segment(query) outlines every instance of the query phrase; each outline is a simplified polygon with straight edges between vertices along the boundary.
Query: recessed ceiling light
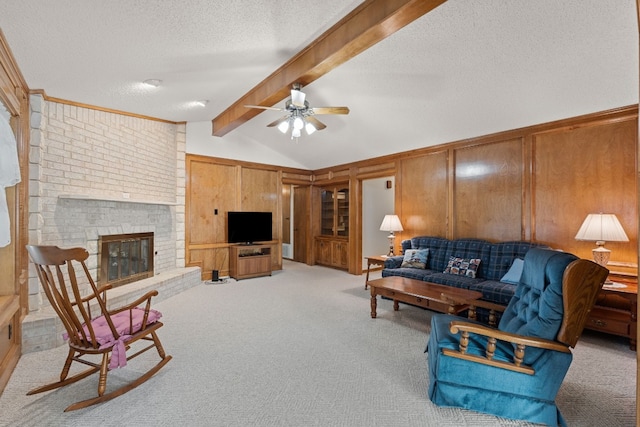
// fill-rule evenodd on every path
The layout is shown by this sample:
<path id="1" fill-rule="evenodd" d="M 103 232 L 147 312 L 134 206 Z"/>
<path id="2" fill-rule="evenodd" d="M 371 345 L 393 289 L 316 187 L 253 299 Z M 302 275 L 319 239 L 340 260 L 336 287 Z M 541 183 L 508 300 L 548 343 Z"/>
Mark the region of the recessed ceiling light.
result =
<path id="1" fill-rule="evenodd" d="M 163 80 L 155 79 L 148 79 L 144 81 L 143 82 L 143 83 L 149 86 L 155 87 L 159 87 L 161 85 L 162 81 Z"/>
<path id="2" fill-rule="evenodd" d="M 196 101 L 195 103 L 197 106 L 204 107 L 209 103 L 209 100 L 198 100 L 200 101 Z"/>

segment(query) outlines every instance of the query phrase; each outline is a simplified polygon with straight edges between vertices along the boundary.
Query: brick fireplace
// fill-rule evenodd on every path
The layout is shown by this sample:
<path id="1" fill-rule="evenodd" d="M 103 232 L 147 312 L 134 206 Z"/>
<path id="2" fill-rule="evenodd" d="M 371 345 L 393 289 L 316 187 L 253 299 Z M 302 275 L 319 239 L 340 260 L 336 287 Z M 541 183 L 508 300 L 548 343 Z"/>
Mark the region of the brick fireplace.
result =
<path id="1" fill-rule="evenodd" d="M 41 94 L 31 94 L 30 99 L 29 210 L 29 244 L 83 247 L 89 251 L 87 265 L 94 280 L 100 281 L 100 269 L 106 264 L 99 260 L 101 237 L 112 235 L 132 235 L 141 233 L 153 236 L 153 246 L 148 245 L 148 254 L 132 257 L 130 242 L 125 251 L 119 246 L 119 286 L 110 291 L 109 304 L 117 304 L 133 300 L 148 290 L 159 290 L 156 302 L 201 283 L 199 267 L 185 267 L 184 235 L 185 213 L 185 168 L 186 124 L 150 119 L 47 100 Z M 29 269 L 29 312 L 23 323 L 23 353 L 51 348 L 63 343 L 61 335 L 63 329 L 42 291 L 34 269 Z M 148 270 L 132 274 L 131 265 L 137 263 L 137 270 Z M 127 274 L 122 275 L 123 263 L 127 264 Z M 143 278 L 142 273 L 152 276 Z"/>
<path id="2" fill-rule="evenodd" d="M 170 270 L 184 267 L 184 251 L 185 125 L 148 119 L 45 100 L 42 95 L 30 95 L 31 127 L 29 225 L 29 240 L 31 244 L 56 245 L 62 247 L 84 247 L 89 251 L 88 267 L 94 280 L 100 281 L 99 245 L 101 236 L 153 233 L 153 249 L 146 261 L 150 275 L 157 275 Z M 49 305 L 41 290 L 36 277 L 32 273 L 29 280 L 29 311 L 36 311 Z M 120 285 L 130 278 L 120 277 Z"/>

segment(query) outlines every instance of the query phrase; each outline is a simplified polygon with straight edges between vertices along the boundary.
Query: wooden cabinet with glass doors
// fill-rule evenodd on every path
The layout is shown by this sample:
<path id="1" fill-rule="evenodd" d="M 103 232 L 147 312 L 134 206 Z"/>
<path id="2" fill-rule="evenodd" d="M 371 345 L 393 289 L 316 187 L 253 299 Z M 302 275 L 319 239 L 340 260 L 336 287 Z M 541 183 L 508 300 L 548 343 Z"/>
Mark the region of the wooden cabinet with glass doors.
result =
<path id="1" fill-rule="evenodd" d="M 324 188 L 321 192 L 320 221 L 321 221 L 320 234 L 316 239 L 316 262 L 320 264 L 343 269 L 348 269 L 348 262 L 349 214 L 349 193 L 348 184 L 337 186 Z"/>

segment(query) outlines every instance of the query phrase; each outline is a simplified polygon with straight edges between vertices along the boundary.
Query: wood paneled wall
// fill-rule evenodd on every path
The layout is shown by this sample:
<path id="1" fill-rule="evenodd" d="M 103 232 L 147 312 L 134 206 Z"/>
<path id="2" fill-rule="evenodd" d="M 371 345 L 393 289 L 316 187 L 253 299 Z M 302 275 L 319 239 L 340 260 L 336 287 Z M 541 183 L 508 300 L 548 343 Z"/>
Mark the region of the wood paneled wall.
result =
<path id="1" fill-rule="evenodd" d="M 637 264 L 637 225 L 638 219 L 636 174 L 637 118 L 630 117 L 625 120 L 599 123 L 574 129 L 552 131 L 533 135 L 532 174 L 533 210 L 532 235 L 535 240 L 559 247 L 585 258 L 591 258 L 590 250 L 596 245 L 592 242 L 575 242 L 574 236 L 588 213 L 615 213 L 629 237 L 630 242 L 607 242 L 605 246 L 612 251 L 610 269 Z"/>
<path id="2" fill-rule="evenodd" d="M 350 202 L 349 273 L 358 274 L 362 271 L 361 180 L 395 175 L 396 214 L 400 215 L 405 231 L 398 233 L 397 241 L 419 235 L 430 235 L 451 238 L 474 237 L 491 241 L 532 240 L 590 259 L 594 242 L 577 242 L 574 237 L 587 213 L 616 213 L 629 237 L 629 242 L 607 242 L 606 247 L 612 250 L 610 270 L 637 275 L 638 220 L 637 159 L 638 106 L 629 106 L 612 110 L 538 125 L 313 171 L 291 170 L 275 166 L 250 164 L 224 159 L 188 155 L 187 211 L 189 222 L 187 228 L 188 262 L 202 265 L 205 272 L 213 266 L 224 271 L 229 263 L 224 233 L 224 214 L 229 210 L 272 210 L 276 219 L 282 215 L 282 183 L 311 185 L 314 190 L 332 184 L 348 182 Z M 314 221 L 320 209 L 318 197 L 311 197 L 311 212 L 307 213 L 311 242 L 317 232 Z M 210 217 L 215 204 L 222 207 L 217 218 Z M 273 264 L 281 263 L 280 241 L 277 246 L 278 259 Z M 282 238 L 281 223 L 273 235 Z"/>
<path id="3" fill-rule="evenodd" d="M 282 217 L 282 182 L 290 176 L 295 181 L 301 181 L 310 184 L 310 172 L 281 168 L 275 166 L 193 155 L 186 155 L 186 171 L 187 175 L 185 212 L 187 216 L 185 237 L 186 245 L 186 264 L 201 266 L 203 280 L 211 279 L 211 270 L 219 270 L 221 277 L 229 274 L 229 248 L 226 223 L 228 211 L 271 211 L 274 219 L 272 249 L 272 270 L 282 269 L 282 223 L 278 219 Z"/>
<path id="4" fill-rule="evenodd" d="M 521 223 L 523 208 L 523 183 L 522 140 L 511 140 L 467 147 L 455 150 L 453 170 L 453 236 L 471 236 L 500 241 L 518 240 L 524 237 Z"/>
<path id="5" fill-rule="evenodd" d="M 637 107 L 633 106 L 463 141 L 417 153 L 398 160 L 398 175 L 399 197 L 396 201 L 396 210 L 406 227 L 398 240 L 418 235 L 433 235 L 451 238 L 474 237 L 493 241 L 532 240 L 591 259 L 595 242 L 577 242 L 574 238 L 587 213 L 616 213 L 629 237 L 630 242 L 607 242 L 606 247 L 612 250 L 610 270 L 637 274 L 637 249 L 638 195 L 636 182 L 637 170 Z"/>
<path id="6" fill-rule="evenodd" d="M 449 178 L 447 173 L 448 165 L 448 152 L 440 150 L 409 158 L 404 159 L 399 162 L 399 169 L 396 179 L 396 214 L 400 215 L 404 231 L 396 240 L 396 244 L 400 242 L 403 236 L 414 236 L 422 234 L 425 230 L 429 230 L 434 235 L 443 236 L 447 234 L 449 195 L 447 190 Z"/>

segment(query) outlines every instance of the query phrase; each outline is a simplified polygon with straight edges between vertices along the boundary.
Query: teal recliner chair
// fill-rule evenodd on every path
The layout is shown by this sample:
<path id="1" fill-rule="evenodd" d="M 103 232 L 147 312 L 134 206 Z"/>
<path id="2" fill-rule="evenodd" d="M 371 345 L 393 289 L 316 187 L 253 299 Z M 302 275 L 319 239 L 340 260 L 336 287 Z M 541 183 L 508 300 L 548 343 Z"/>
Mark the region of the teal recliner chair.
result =
<path id="1" fill-rule="evenodd" d="M 428 393 L 431 400 L 439 406 L 459 407 L 503 417 L 556 426 L 565 423 L 555 403 L 555 398 L 572 360 L 571 348 L 575 347 L 597 295 L 608 274 L 608 270 L 591 261 L 580 259 L 571 254 L 545 249 L 532 248 L 525 256 L 522 275 L 515 294 L 505 310 L 497 329 L 469 320 L 454 316 L 441 314 L 432 317 L 430 338 L 427 346 L 430 381 Z"/>

